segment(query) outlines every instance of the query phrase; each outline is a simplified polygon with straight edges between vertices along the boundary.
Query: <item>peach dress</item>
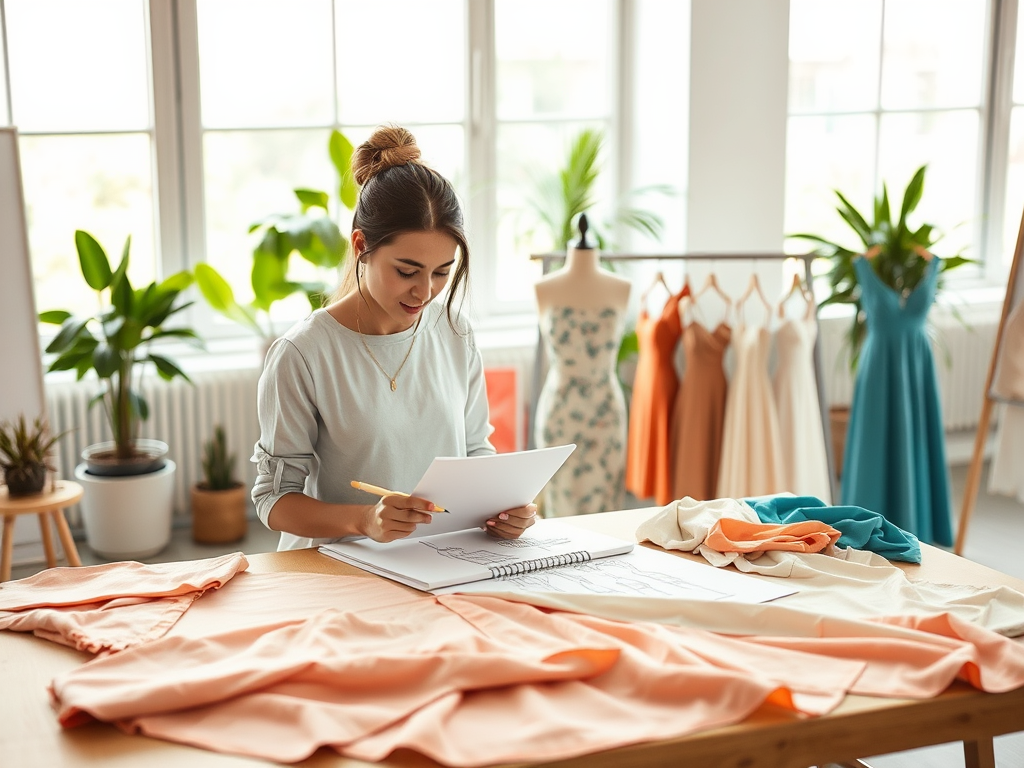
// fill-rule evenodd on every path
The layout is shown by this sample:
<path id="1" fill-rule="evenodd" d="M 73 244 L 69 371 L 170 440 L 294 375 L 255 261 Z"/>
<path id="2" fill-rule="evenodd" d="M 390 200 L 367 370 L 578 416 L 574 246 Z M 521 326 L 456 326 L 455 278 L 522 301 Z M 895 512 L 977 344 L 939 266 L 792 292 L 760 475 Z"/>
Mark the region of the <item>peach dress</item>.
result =
<path id="1" fill-rule="evenodd" d="M 672 465 L 670 446 L 671 415 L 679 384 L 674 359 L 682 331 L 678 310 L 679 301 L 690 292 L 686 285 L 681 292 L 670 297 L 664 306 L 659 317 L 652 320 L 645 308 L 641 310 L 636 327 L 639 355 L 632 391 L 629 417 L 626 471 L 626 489 L 640 499 L 654 497 L 661 506 L 673 500 Z"/>

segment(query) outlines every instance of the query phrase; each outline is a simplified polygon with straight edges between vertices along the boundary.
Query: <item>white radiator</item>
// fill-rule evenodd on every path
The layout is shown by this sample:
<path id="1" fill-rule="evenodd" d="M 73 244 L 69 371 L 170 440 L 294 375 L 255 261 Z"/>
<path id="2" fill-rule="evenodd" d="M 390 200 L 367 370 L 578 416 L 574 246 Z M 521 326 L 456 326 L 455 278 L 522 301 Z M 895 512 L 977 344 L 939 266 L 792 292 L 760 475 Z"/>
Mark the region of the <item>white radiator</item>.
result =
<path id="1" fill-rule="evenodd" d="M 150 418 L 142 425 L 140 437 L 158 438 L 169 445 L 169 457 L 177 464 L 174 503 L 175 514 L 187 516 L 190 509 L 190 487 L 202 478 L 201 460 L 203 444 L 212 438 L 214 425 L 221 424 L 225 430 L 229 452 L 236 454 L 235 472 L 237 478 L 251 488 L 255 478 L 255 466 L 248 460 L 259 437 L 256 400 L 258 368 L 233 371 L 202 372 L 190 374 L 195 386 L 179 379 L 167 383 L 152 374 L 143 385 L 144 395 L 150 406 Z M 101 405 L 89 408 L 89 401 L 97 389 L 95 379 L 79 382 L 45 383 L 47 412 L 54 433 L 72 430 L 60 440 L 57 458 L 59 477 L 71 478 L 85 446 L 112 438 Z"/>

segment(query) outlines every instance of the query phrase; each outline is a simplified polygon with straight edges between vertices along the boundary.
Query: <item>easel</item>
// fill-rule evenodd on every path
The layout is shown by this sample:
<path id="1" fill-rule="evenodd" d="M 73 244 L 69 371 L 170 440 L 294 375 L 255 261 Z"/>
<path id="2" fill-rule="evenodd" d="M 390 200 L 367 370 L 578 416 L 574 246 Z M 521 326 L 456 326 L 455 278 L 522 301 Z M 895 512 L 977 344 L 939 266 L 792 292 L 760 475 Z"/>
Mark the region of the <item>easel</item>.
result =
<path id="1" fill-rule="evenodd" d="M 999 401 L 1024 408 L 1024 402 L 1008 399 L 993 392 L 993 384 L 1000 358 L 1004 333 L 1008 318 L 1014 306 L 1024 300 L 1024 283 L 1018 279 L 1019 273 L 1024 267 L 1024 260 L 1021 255 L 1024 248 L 1024 214 L 1021 223 L 1008 279 L 1000 321 L 997 329 L 995 343 L 985 385 L 983 402 L 972 457 L 967 476 L 954 551 L 959 556 L 962 552 L 968 525 L 973 511 L 979 487 L 985 446 L 990 425 L 993 408 Z"/>

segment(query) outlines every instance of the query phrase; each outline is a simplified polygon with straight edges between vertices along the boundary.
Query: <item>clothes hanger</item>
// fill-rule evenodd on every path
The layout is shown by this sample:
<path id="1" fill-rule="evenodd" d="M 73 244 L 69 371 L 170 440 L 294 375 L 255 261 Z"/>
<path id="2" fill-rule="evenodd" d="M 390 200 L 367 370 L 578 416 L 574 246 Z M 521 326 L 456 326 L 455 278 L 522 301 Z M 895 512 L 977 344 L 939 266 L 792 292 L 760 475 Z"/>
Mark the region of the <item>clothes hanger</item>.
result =
<path id="1" fill-rule="evenodd" d="M 674 295 L 674 293 L 669 287 L 665 279 L 662 271 L 658 270 L 648 287 L 642 292 L 640 299 L 641 304 L 645 310 L 646 307 L 647 298 L 651 291 L 660 285 L 665 289 L 670 296 Z"/>
<path id="2" fill-rule="evenodd" d="M 778 303 L 777 308 L 778 318 L 785 319 L 785 303 L 796 294 L 799 294 L 806 304 L 806 310 L 805 319 L 809 319 L 814 311 L 814 297 L 802 276 L 798 273 L 794 273 L 789 290 L 783 294 Z"/>
<path id="3" fill-rule="evenodd" d="M 714 272 L 709 272 L 702 287 L 692 296 L 695 300 L 710 290 L 714 291 L 723 301 L 726 305 L 727 310 L 732 307 L 732 300 L 719 286 Z"/>
<path id="4" fill-rule="evenodd" d="M 768 320 L 772 314 L 773 307 L 771 303 L 767 298 L 761 286 L 757 271 L 751 272 L 751 277 L 747 288 L 737 301 L 737 307 L 738 309 L 744 305 L 747 299 L 754 295 L 756 295 L 766 310 Z"/>

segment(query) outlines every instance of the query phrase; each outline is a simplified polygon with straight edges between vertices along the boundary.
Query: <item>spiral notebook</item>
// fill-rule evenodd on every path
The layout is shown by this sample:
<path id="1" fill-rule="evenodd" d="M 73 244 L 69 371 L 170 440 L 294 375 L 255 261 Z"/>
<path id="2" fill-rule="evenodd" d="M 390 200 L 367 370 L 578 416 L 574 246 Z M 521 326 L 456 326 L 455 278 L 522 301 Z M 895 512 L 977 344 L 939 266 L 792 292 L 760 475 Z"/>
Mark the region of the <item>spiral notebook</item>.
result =
<path id="1" fill-rule="evenodd" d="M 321 545 L 320 552 L 375 574 L 424 591 L 545 570 L 631 552 L 634 543 L 551 520 L 540 520 L 517 540 L 494 539 L 483 530 L 476 528 L 401 540 L 384 544 L 366 538 Z"/>

